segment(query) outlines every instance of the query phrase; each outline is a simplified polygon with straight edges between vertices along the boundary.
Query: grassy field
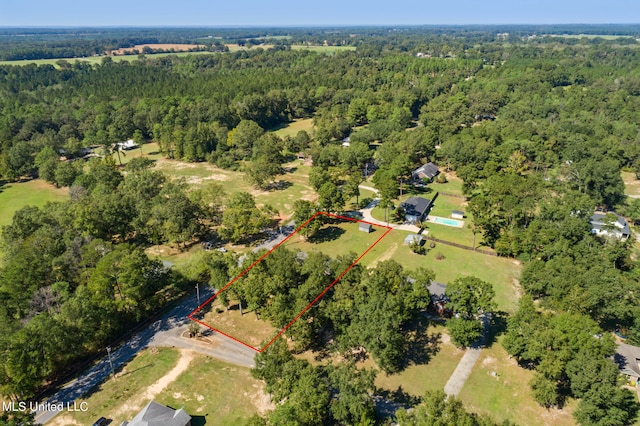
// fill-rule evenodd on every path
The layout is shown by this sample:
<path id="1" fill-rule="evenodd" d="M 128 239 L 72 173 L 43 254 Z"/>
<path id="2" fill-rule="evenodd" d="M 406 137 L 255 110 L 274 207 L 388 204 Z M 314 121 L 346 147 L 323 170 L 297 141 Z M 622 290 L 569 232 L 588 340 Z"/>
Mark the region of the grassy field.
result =
<path id="1" fill-rule="evenodd" d="M 160 153 L 158 144 L 154 142 L 144 144 L 140 147 L 130 150 L 119 151 L 119 154 L 115 152 L 111 154 L 116 163 L 119 164 L 125 165 L 133 159 L 143 156 L 151 160 L 156 161 L 163 159 L 163 155 Z M 104 152 L 101 148 L 94 148 L 93 152 L 102 156 Z"/>
<path id="2" fill-rule="evenodd" d="M 94 57 L 71 58 L 58 58 L 30 60 L 22 60 L 0 61 L 0 65 L 12 65 L 21 66 L 30 64 L 43 65 L 52 65 L 58 69 L 57 61 L 64 60 L 71 63 L 80 61 L 92 64 L 100 64 L 105 56 L 92 56 Z M 321 46 L 291 45 L 292 50 L 306 50 L 331 54 L 342 51 L 355 51 L 357 47 L 351 46 Z M 214 52 L 200 51 L 196 52 L 174 52 L 145 54 L 145 58 L 156 58 L 170 56 L 182 56 L 208 54 L 218 54 Z M 120 55 L 118 56 L 111 56 L 114 62 L 126 61 L 130 62 L 138 59 L 138 55 Z M 235 52 L 241 50 L 248 50 L 248 48 L 234 44 L 227 44 L 230 52 Z M 260 48 L 267 49 L 275 46 L 266 43 L 265 45 L 252 47 L 252 49 Z"/>
<path id="3" fill-rule="evenodd" d="M 188 163 L 174 160 L 160 159 L 156 162 L 156 168 L 172 178 L 184 178 L 188 183 L 196 185 L 208 181 L 218 182 L 223 186 L 228 195 L 242 191 L 251 193 L 255 197 L 258 204 L 268 204 L 274 207 L 284 219 L 293 213 L 293 202 L 299 199 L 315 200 L 317 196 L 308 183 L 308 174 L 311 166 L 306 166 L 297 161 L 283 165 L 287 171 L 284 175 L 278 176 L 276 180 L 281 181 L 284 188 L 269 191 L 255 190 L 247 180 L 243 172 L 221 169 L 209 163 Z"/>
<path id="4" fill-rule="evenodd" d="M 447 283 L 461 276 L 475 276 L 492 284 L 496 294 L 496 302 L 499 309 L 509 312 L 514 312 L 517 304 L 518 295 L 517 281 L 520 275 L 521 265 L 517 260 L 506 258 L 490 256 L 437 243 L 435 248 L 429 250 L 426 255 L 418 255 L 412 252 L 403 242 L 408 232 L 393 230 L 375 247 L 363 258 L 362 263 L 368 266 L 372 266 L 383 260 L 394 259 L 408 270 L 412 270 L 422 266 L 431 269 L 435 272 L 437 281 Z M 437 254 L 441 254 L 444 258 L 440 260 L 436 259 Z"/>
<path id="5" fill-rule="evenodd" d="M 621 174 L 625 187 L 625 194 L 629 196 L 633 196 L 640 197 L 640 180 L 636 179 L 635 173 L 627 172 L 622 171 Z"/>
<path id="6" fill-rule="evenodd" d="M 0 227 L 11 223 L 14 213 L 18 210 L 26 206 L 31 206 L 42 207 L 48 202 L 68 200 L 68 188 L 58 188 L 44 181 L 38 179 L 19 183 L 10 183 L 0 186 Z"/>
<path id="7" fill-rule="evenodd" d="M 305 119 L 298 119 L 282 127 L 273 130 L 274 133 L 280 137 L 291 136 L 289 137 L 294 137 L 298 132 L 303 130 L 309 133 L 313 130 L 313 118 L 309 118 Z"/>
<path id="8" fill-rule="evenodd" d="M 108 380 L 100 385 L 88 396 L 76 402 L 86 401 L 89 410 L 85 412 L 66 413 L 58 416 L 52 421 L 52 426 L 87 425 L 103 416 L 113 420 L 111 424 L 117 425 L 126 420 L 130 420 L 151 400 L 176 409 L 184 406 L 186 412 L 192 416 L 192 425 L 201 426 L 205 424 L 228 425 L 244 425 L 247 418 L 258 411 L 263 412 L 273 407 L 262 391 L 262 383 L 252 378 L 249 369 L 229 364 L 198 354 L 188 353 L 190 361 L 181 373 L 173 378 L 170 372 L 186 354 L 170 348 L 160 348 L 154 351 L 147 349 L 134 358 L 115 379 Z"/>
<path id="9" fill-rule="evenodd" d="M 334 53 L 344 51 L 355 51 L 357 47 L 353 46 L 329 46 L 307 45 L 291 45 L 292 50 L 306 50 L 324 53 Z"/>
<path id="10" fill-rule="evenodd" d="M 71 424 L 86 425 L 92 424 L 96 419 L 104 416 L 113 420 L 112 424 L 119 425 L 122 421 L 131 419 L 148 401 L 142 401 L 138 404 L 131 404 L 132 400 L 140 395 L 149 387 L 163 377 L 177 364 L 180 354 L 176 349 L 160 348 L 156 352 L 148 349 L 141 352 L 119 372 L 116 379 L 110 379 L 98 386 L 89 394 L 78 400 L 77 404 L 87 401 L 88 412 L 76 412 L 59 416 L 54 420 L 54 424 L 67 425 Z"/>
<path id="11" fill-rule="evenodd" d="M 418 363 L 410 365 L 399 373 L 388 375 L 380 372 L 376 379 L 376 387 L 392 392 L 400 389 L 416 397 L 422 397 L 427 390 L 442 390 L 465 352 L 456 348 L 451 342 L 443 326 L 436 326 L 430 325 L 427 330 L 428 336 L 436 341 L 432 346 L 425 348 L 425 353 L 430 353 L 430 359 L 425 363 Z M 369 367 L 373 362 L 368 359 L 364 366 Z"/>
<path id="12" fill-rule="evenodd" d="M 497 421 L 509 420 L 519 425 L 532 426 L 544 425 L 557 426 L 567 426 L 576 424 L 571 414 L 576 406 L 576 401 L 570 401 L 564 409 L 546 409 L 541 407 L 534 401 L 530 391 L 529 382 L 533 376 L 533 371 L 520 368 L 514 360 L 509 358 L 501 344 L 494 344 L 491 348 L 484 349 L 470 376 L 458 397 L 473 411 L 488 413 Z"/>
<path id="13" fill-rule="evenodd" d="M 387 231 L 384 227 L 373 226 L 373 232 L 369 233 L 358 230 L 359 223 L 346 221 L 341 223 L 334 223 L 325 225 L 310 242 L 297 235 L 293 236 L 282 245 L 292 250 L 300 250 L 307 253 L 314 252 L 321 252 L 329 255 L 334 258 L 338 256 L 345 255 L 351 252 L 361 255 L 383 235 Z M 366 259 L 371 260 L 370 252 L 364 256 L 362 262 Z M 382 244 L 383 239 L 379 244 Z"/>
<path id="14" fill-rule="evenodd" d="M 55 58 L 49 59 L 27 60 L 0 61 L 0 65 L 12 65 L 21 66 L 30 64 L 43 65 L 52 65 L 57 68 L 59 68 L 57 61 L 64 60 L 70 63 L 79 62 L 79 61 L 94 64 L 100 64 L 105 56 L 93 56 L 95 57 L 71 58 Z M 203 52 L 182 52 L 146 54 L 145 57 L 150 59 L 171 56 L 182 56 L 208 54 L 216 54 L 212 52 L 201 51 Z M 138 60 L 138 55 L 122 55 L 120 56 L 111 56 L 111 59 L 115 62 L 120 62 L 125 61 L 130 62 Z"/>
<path id="15" fill-rule="evenodd" d="M 520 275 L 521 267 L 520 263 L 513 259 L 490 256 L 441 244 L 438 244 L 425 255 L 416 255 L 403 243 L 408 231 L 393 230 L 374 247 L 362 258 L 361 263 L 366 266 L 371 267 L 382 261 L 390 259 L 395 260 L 409 270 L 415 269 L 422 266 L 433 270 L 436 274 L 436 281 L 447 283 L 461 276 L 475 276 L 492 284 L 496 293 L 496 302 L 499 309 L 512 313 L 516 308 L 518 296 L 517 281 Z M 355 228 L 356 224 L 342 224 L 334 226 L 344 231 L 343 236 L 336 239 L 314 244 L 301 240 L 295 236 L 285 244 L 292 249 L 299 249 L 303 251 L 321 251 L 333 257 L 354 251 L 360 253 L 364 251 L 361 247 L 367 247 L 383 233 L 382 227 L 370 234 L 355 230 L 347 232 L 347 227 Z M 440 260 L 435 259 L 437 254 L 441 254 L 444 258 Z"/>
<path id="16" fill-rule="evenodd" d="M 211 305 L 211 310 L 205 314 L 203 322 L 215 328 L 256 348 L 261 348 L 267 342 L 276 335 L 278 330 L 270 325 L 268 321 L 257 320 L 255 314 L 244 309 L 244 315 L 240 315 L 236 300 L 230 300 L 230 309 L 225 312 L 221 302 L 216 299 Z M 223 311 L 218 314 L 217 309 Z"/>
<path id="17" fill-rule="evenodd" d="M 195 426 L 210 425 L 233 426 L 246 424 L 248 418 L 255 413 L 263 413 L 274 408 L 263 392 L 263 383 L 252 378 L 249 369 L 233 365 L 211 358 L 196 354 L 190 368 L 180 376 L 155 398 L 157 402 L 174 407 L 180 407 L 184 405 L 185 410 L 194 417 L 191 424 Z"/>

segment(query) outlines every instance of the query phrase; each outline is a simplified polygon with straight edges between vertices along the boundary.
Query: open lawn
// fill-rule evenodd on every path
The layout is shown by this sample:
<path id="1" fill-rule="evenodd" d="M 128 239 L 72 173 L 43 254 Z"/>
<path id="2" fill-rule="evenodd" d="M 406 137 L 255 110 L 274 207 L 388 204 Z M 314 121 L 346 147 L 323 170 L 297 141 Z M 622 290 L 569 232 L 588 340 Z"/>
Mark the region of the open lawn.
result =
<path id="1" fill-rule="evenodd" d="M 88 412 L 66 413 L 58 416 L 49 423 L 53 426 L 88 425 L 103 416 L 112 420 L 111 424 L 118 425 L 125 420 L 130 420 L 151 400 L 173 408 L 184 407 L 187 413 L 193 417 L 191 425 L 200 426 L 205 424 L 226 425 L 244 425 L 247 418 L 257 412 L 264 412 L 273 408 L 268 398 L 263 392 L 262 383 L 252 378 L 249 369 L 229 364 L 189 351 L 180 351 L 168 348 L 146 349 L 124 367 L 115 380 L 111 379 L 98 386 L 90 396 L 77 400 L 78 404 L 83 401 L 87 402 Z"/>
<path id="2" fill-rule="evenodd" d="M 313 118 L 308 118 L 306 119 L 298 119 L 288 124 L 277 129 L 274 129 L 273 132 L 280 137 L 288 136 L 292 137 L 296 136 L 298 132 L 303 130 L 309 133 L 313 130 Z"/>
<path id="3" fill-rule="evenodd" d="M 399 373 L 388 375 L 380 371 L 375 382 L 377 387 L 391 392 L 400 389 L 416 397 L 422 397 L 427 390 L 443 390 L 446 383 L 449 379 L 463 355 L 464 351 L 456 348 L 451 342 L 444 327 L 430 325 L 427 330 L 428 336 L 435 341 L 433 345 L 424 348 L 425 353 L 430 354 L 430 358 L 424 363 L 418 363 L 410 365 Z M 364 365 L 373 362 L 369 360 Z"/>
<path id="4" fill-rule="evenodd" d="M 133 159 L 143 156 L 151 160 L 156 161 L 163 159 L 163 156 L 160 152 L 158 144 L 154 142 L 151 142 L 134 149 L 115 152 L 111 154 L 117 164 L 125 165 Z M 102 148 L 95 148 L 94 152 L 101 155 L 103 154 Z"/>
<path id="5" fill-rule="evenodd" d="M 0 65 L 11 65 L 22 66 L 30 64 L 43 65 L 52 65 L 56 68 L 59 68 L 57 61 L 64 60 L 70 63 L 79 62 L 86 62 L 92 64 L 100 64 L 105 56 L 93 56 L 95 57 L 71 58 L 57 58 L 47 59 L 0 61 Z M 149 59 L 170 56 L 182 56 L 206 54 L 217 54 L 213 52 L 200 51 L 202 52 L 178 52 L 162 53 L 146 54 L 145 57 Z M 137 55 L 122 55 L 120 56 L 112 56 L 111 59 L 115 62 L 119 62 L 124 61 L 131 62 L 139 59 Z"/>
<path id="6" fill-rule="evenodd" d="M 539 406 L 533 399 L 529 385 L 529 381 L 533 378 L 534 372 L 519 367 L 514 359 L 510 359 L 500 343 L 495 343 L 492 347 L 484 349 L 480 357 L 459 396 L 467 408 L 477 412 L 488 413 L 498 422 L 509 420 L 519 425 L 533 426 L 544 425 L 556 426 L 575 425 L 572 414 L 578 402 L 574 400 L 570 401 L 564 409 L 546 409 Z"/>
<path id="7" fill-rule="evenodd" d="M 317 196 L 308 183 L 308 174 L 311 166 L 306 166 L 297 161 L 284 165 L 286 172 L 276 178 L 282 188 L 268 191 L 256 190 L 247 180 L 244 172 L 221 169 L 209 163 L 189 163 L 175 160 L 159 159 L 156 163 L 156 169 L 173 178 L 184 178 L 190 184 L 197 185 L 207 181 L 212 181 L 220 183 L 228 195 L 242 191 L 250 193 L 255 196 L 257 204 L 268 204 L 275 208 L 284 219 L 293 213 L 293 204 L 297 199 L 315 200 Z"/>
<path id="8" fill-rule="evenodd" d="M 263 390 L 263 383 L 251 377 L 249 369 L 229 364 L 212 358 L 199 355 L 195 355 L 190 368 L 180 376 L 155 398 L 157 402 L 174 407 L 180 407 L 184 405 L 185 410 L 194 417 L 191 426 L 214 425 L 228 426 L 244 425 L 249 417 L 256 413 L 262 414 L 274 408 L 268 397 Z"/>
<path id="9" fill-rule="evenodd" d="M 292 50 L 307 50 L 316 52 L 327 53 L 334 53 L 344 51 L 355 51 L 357 47 L 353 46 L 335 46 L 303 45 L 291 45 Z"/>
<path id="10" fill-rule="evenodd" d="M 30 64 L 43 65 L 52 65 L 59 69 L 57 62 L 63 60 L 72 63 L 80 61 L 95 64 L 100 64 L 104 58 L 109 56 L 94 56 L 92 57 L 70 58 L 60 58 L 25 60 L 0 61 L 0 65 L 12 65 L 21 66 Z M 322 53 L 331 54 L 342 51 L 356 51 L 356 46 L 339 46 L 291 45 L 292 50 L 307 50 Z M 182 56 L 206 54 L 218 54 L 220 53 L 203 51 L 193 52 L 174 52 L 145 54 L 145 58 L 155 58 L 169 56 Z M 110 56 L 114 62 L 126 61 L 130 62 L 138 59 L 138 55 L 117 55 L 115 56 Z M 247 50 L 250 48 L 234 44 L 227 44 L 230 52 L 235 52 L 241 50 Z M 268 49 L 275 46 L 270 44 L 264 44 L 266 45 L 254 46 L 250 49 L 255 49 L 259 48 Z M 178 47 L 183 45 L 174 45 Z"/>
<path id="11" fill-rule="evenodd" d="M 256 348 L 260 348 L 269 341 L 276 335 L 278 330 L 272 326 L 269 321 L 258 320 L 254 312 L 248 310 L 244 307 L 242 316 L 240 313 L 237 300 L 230 300 L 228 311 L 224 310 L 222 303 L 216 298 L 210 305 L 211 310 L 204 315 L 203 322 L 220 331 Z"/>
<path id="12" fill-rule="evenodd" d="M 10 224 L 16 211 L 26 206 L 31 206 L 42 207 L 48 202 L 63 201 L 68 199 L 68 188 L 57 188 L 53 185 L 38 179 L 16 183 L 6 183 L 0 187 L 0 227 Z"/>
<path id="13" fill-rule="evenodd" d="M 65 413 L 54 418 L 52 425 L 90 425 L 97 419 L 104 416 L 113 420 L 112 424 L 119 425 L 122 421 L 131 419 L 150 399 L 141 398 L 147 389 L 164 377 L 176 366 L 181 355 L 178 350 L 166 348 L 160 348 L 156 350 L 147 349 L 141 352 L 118 373 L 116 379 L 109 379 L 96 387 L 92 392 L 77 401 L 78 405 L 83 401 L 87 402 L 88 411 L 82 412 Z"/>
<path id="14" fill-rule="evenodd" d="M 632 197 L 640 197 L 640 180 L 636 179 L 635 173 L 627 172 L 622 171 L 621 174 L 625 187 L 625 194 Z"/>
<path id="15" fill-rule="evenodd" d="M 496 302 L 499 309 L 509 312 L 514 312 L 519 294 L 517 283 L 520 275 L 521 265 L 517 260 L 507 258 L 491 256 L 437 243 L 434 249 L 428 249 L 427 255 L 418 255 L 412 252 L 403 242 L 408 232 L 404 231 L 392 230 L 362 261 L 364 265 L 371 266 L 385 259 L 393 259 L 411 271 L 422 266 L 433 270 L 436 275 L 436 281 L 447 283 L 461 276 L 475 276 L 492 284 L 496 294 Z M 435 259 L 438 254 L 442 255 L 444 258 L 440 260 Z M 426 241 L 427 248 L 430 242 Z"/>
<path id="16" fill-rule="evenodd" d="M 289 249 L 294 250 L 298 250 L 309 253 L 314 252 L 322 252 L 334 258 L 352 252 L 360 256 L 385 233 L 388 229 L 378 226 L 373 226 L 373 232 L 367 233 L 359 230 L 359 222 L 342 221 L 344 222 L 325 224 L 309 241 L 305 240 L 299 235 L 295 234 L 282 245 Z M 362 262 L 366 259 L 372 260 L 370 253 L 363 257 Z M 383 239 L 379 244 L 382 244 Z"/>

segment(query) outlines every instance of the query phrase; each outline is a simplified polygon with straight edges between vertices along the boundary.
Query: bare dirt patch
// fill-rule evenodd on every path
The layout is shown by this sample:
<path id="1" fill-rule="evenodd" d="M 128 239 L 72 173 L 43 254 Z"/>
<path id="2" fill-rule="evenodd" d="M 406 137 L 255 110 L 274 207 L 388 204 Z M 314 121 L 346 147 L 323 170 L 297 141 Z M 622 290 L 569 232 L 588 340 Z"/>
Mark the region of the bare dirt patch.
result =
<path id="1" fill-rule="evenodd" d="M 141 53 L 144 47 L 148 47 L 154 50 L 160 50 L 187 51 L 198 48 L 202 48 L 207 47 L 203 45 L 189 44 L 141 44 L 128 48 L 121 48 L 116 50 L 112 50 L 109 54 L 116 55 L 122 55 L 133 52 L 135 50 Z"/>
<path id="2" fill-rule="evenodd" d="M 395 243 L 387 249 L 384 253 L 374 260 L 368 265 L 369 268 L 373 268 L 379 263 L 383 261 L 391 259 L 398 247 L 398 243 Z"/>
<path id="3" fill-rule="evenodd" d="M 138 412 L 143 406 L 164 390 L 167 386 L 178 378 L 178 376 L 187 370 L 194 356 L 193 351 L 181 349 L 180 352 L 180 358 L 175 367 L 159 380 L 147 388 L 144 393 L 129 401 L 128 401 L 112 414 L 113 418 L 124 414 Z"/>

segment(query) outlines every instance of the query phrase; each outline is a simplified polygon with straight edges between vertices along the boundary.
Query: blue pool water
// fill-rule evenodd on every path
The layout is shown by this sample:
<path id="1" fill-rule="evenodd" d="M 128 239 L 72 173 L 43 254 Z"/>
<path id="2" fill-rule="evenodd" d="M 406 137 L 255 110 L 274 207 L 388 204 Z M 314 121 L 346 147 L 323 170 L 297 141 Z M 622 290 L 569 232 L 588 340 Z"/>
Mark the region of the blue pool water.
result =
<path id="1" fill-rule="evenodd" d="M 434 217 L 436 218 L 433 218 L 433 222 L 440 224 L 441 224 L 454 227 L 460 227 L 462 226 L 462 222 L 457 220 L 445 218 L 438 217 Z"/>

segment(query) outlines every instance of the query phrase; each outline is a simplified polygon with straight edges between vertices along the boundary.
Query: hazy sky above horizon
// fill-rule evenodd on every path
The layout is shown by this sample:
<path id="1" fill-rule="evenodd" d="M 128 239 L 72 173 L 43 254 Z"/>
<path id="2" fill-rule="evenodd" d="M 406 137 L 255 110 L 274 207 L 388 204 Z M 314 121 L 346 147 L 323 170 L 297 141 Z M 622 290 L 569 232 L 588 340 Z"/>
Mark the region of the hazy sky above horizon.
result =
<path id="1" fill-rule="evenodd" d="M 245 0 L 237 3 L 209 0 L 193 0 L 180 2 L 164 0 L 112 0 L 107 2 L 98 0 L 0 0 L 0 26 L 292 26 L 335 25 L 498 24 L 610 23 L 640 23 L 640 0 L 502 0 L 484 1 L 458 0 L 406 0 L 384 1 L 375 0 L 363 1 L 325 0 L 320 2 Z"/>

